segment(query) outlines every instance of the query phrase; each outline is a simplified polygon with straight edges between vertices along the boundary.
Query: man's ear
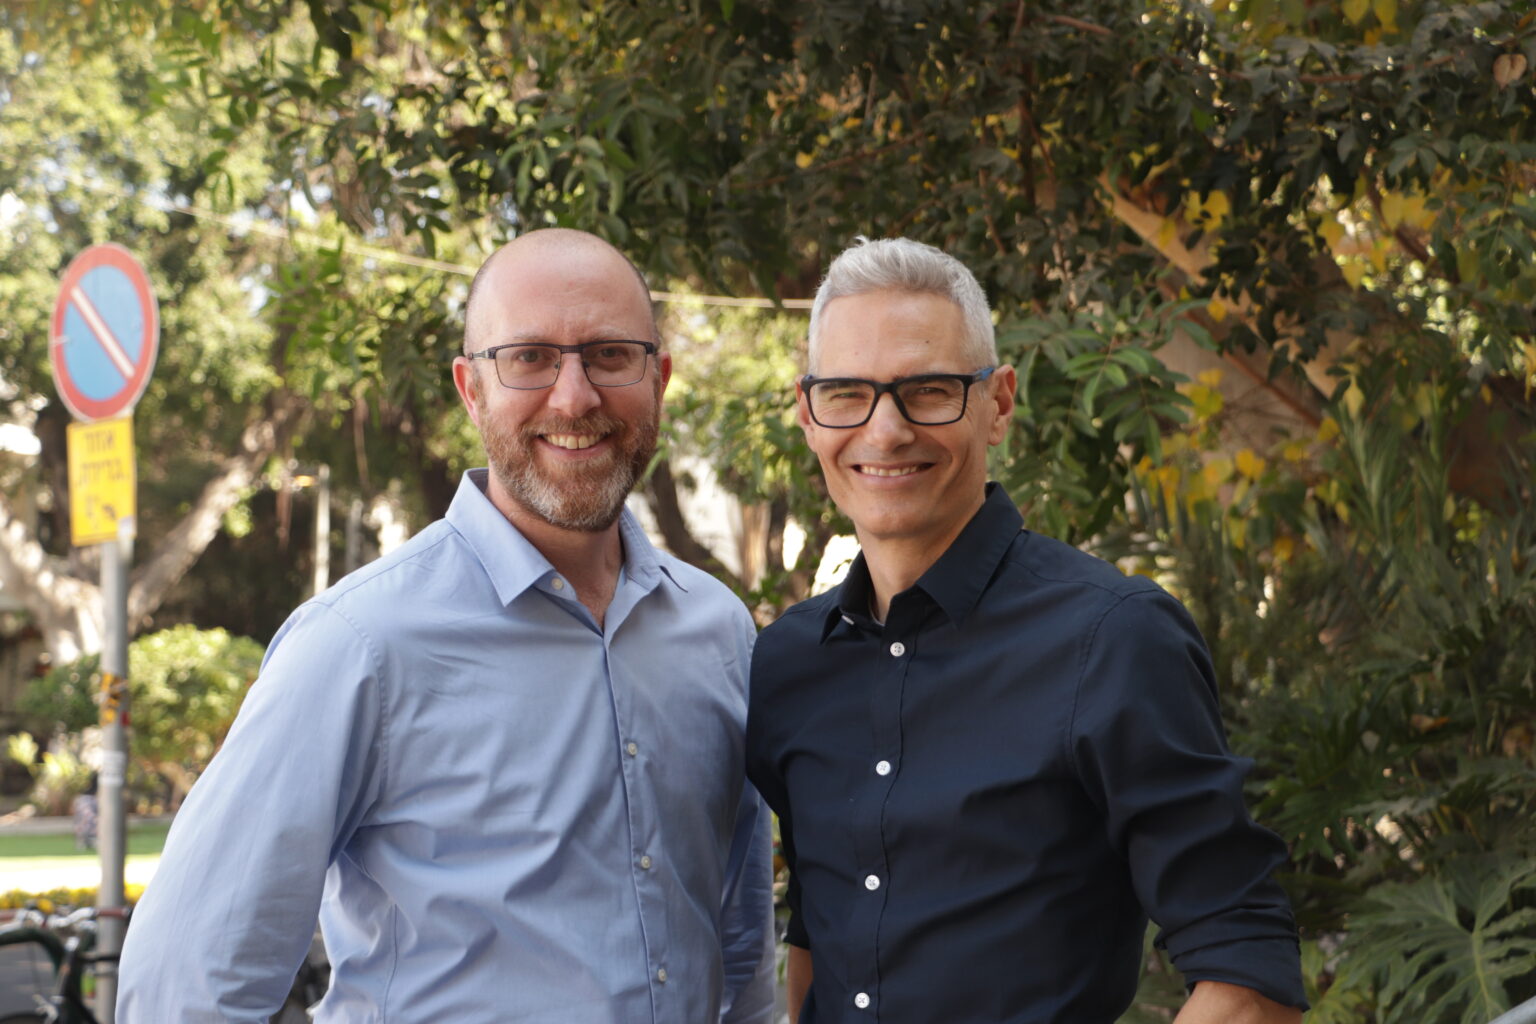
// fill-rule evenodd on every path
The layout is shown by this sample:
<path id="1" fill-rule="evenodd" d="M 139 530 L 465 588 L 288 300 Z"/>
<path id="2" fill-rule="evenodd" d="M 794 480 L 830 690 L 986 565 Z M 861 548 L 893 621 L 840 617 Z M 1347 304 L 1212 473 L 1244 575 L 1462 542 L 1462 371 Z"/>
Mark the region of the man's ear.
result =
<path id="1" fill-rule="evenodd" d="M 809 441 L 817 426 L 809 415 L 808 399 L 804 392 L 802 381 L 797 378 L 794 385 L 797 405 L 797 420 L 803 432 Z"/>
<path id="2" fill-rule="evenodd" d="M 480 426 L 480 410 L 473 379 L 476 370 L 471 360 L 461 355 L 454 358 L 452 369 L 455 386 L 472 421 L 478 429 Z"/>
<path id="3" fill-rule="evenodd" d="M 661 392 L 663 395 L 669 383 L 673 368 L 673 362 L 671 352 L 663 351 L 657 354 L 658 370 L 661 382 Z"/>
<path id="4" fill-rule="evenodd" d="M 993 374 L 990 381 L 993 389 L 987 408 L 989 417 L 988 444 L 996 446 L 1002 442 L 1012 421 L 1017 385 L 1015 369 L 1010 365 L 1002 365 Z"/>

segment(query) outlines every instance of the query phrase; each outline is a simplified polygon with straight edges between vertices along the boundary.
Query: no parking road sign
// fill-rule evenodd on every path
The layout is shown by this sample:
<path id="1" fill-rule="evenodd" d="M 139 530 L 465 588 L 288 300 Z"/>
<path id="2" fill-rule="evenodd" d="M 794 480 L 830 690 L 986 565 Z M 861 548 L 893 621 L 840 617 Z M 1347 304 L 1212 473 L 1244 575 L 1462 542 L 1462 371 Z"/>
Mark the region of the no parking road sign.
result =
<path id="1" fill-rule="evenodd" d="M 110 243 L 91 246 L 79 254 L 66 269 L 52 318 L 50 349 L 52 369 L 58 394 L 75 418 L 88 422 L 113 418 L 131 411 L 145 389 L 157 357 L 159 334 L 157 303 L 144 269 L 124 247 Z"/>
<path id="2" fill-rule="evenodd" d="M 99 795 L 101 868 L 98 902 L 102 908 L 123 908 L 126 837 L 122 766 L 127 763 L 127 597 L 136 511 L 131 411 L 143 393 L 157 358 L 159 332 L 157 303 L 144 270 L 126 249 L 109 243 L 88 247 L 71 262 L 64 274 L 50 329 L 50 357 L 57 393 L 77 420 L 68 430 L 68 449 L 72 539 L 76 545 L 100 544 L 101 588 L 105 627 L 100 662 L 104 684 L 102 766 Z M 112 1024 L 116 993 L 115 957 L 108 956 L 96 978 L 103 1024 Z M 103 917 L 97 948 L 108 955 L 122 951 L 122 918 Z"/>

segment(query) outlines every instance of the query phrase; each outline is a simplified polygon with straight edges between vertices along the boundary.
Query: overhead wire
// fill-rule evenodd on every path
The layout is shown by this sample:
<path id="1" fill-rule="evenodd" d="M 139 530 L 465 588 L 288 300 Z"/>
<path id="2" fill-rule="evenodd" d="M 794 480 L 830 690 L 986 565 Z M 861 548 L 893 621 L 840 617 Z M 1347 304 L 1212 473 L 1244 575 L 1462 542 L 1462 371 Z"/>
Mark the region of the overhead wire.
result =
<path id="1" fill-rule="evenodd" d="M 252 217 L 240 217 L 163 196 L 155 196 L 103 182 L 92 181 L 73 172 L 58 170 L 47 173 L 88 190 L 116 196 L 164 212 L 175 212 L 198 219 L 221 223 L 236 233 L 254 233 L 284 241 L 322 246 L 340 245 L 340 241 L 300 228 L 275 224 Z M 757 296 L 741 297 L 662 290 L 651 290 L 652 301 L 671 304 L 691 304 L 738 308 L 808 310 L 813 303 L 807 299 L 790 299 L 776 300 Z M 345 244 L 345 251 L 373 260 L 473 278 L 477 267 L 402 253 L 375 245 L 353 241 Z"/>

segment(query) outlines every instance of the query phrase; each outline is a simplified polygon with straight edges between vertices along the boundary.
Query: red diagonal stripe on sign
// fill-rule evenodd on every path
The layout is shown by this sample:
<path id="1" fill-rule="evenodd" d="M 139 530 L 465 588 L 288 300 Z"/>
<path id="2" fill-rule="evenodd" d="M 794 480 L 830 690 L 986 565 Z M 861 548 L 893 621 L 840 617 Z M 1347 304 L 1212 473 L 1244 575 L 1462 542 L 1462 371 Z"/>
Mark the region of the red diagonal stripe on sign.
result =
<path id="1" fill-rule="evenodd" d="M 133 380 L 135 367 L 120 344 L 79 287 L 75 286 L 71 290 L 71 298 L 92 331 L 110 359 L 126 380 Z"/>

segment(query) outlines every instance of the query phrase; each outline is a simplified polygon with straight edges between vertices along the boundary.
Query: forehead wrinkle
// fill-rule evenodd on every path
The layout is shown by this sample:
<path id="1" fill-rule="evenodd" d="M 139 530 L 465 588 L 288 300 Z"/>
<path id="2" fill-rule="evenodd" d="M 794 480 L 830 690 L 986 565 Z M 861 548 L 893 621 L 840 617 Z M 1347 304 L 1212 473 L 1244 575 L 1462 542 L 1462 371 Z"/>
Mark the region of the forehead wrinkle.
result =
<path id="1" fill-rule="evenodd" d="M 561 344 L 565 342 L 552 340 L 555 332 L 529 327 L 519 327 L 500 332 L 494 344 L 529 343 Z M 582 341 L 572 342 L 578 344 L 590 342 L 615 341 L 646 341 L 650 339 L 635 336 L 621 329 L 603 326 L 595 329 L 578 332 L 585 336 Z"/>

